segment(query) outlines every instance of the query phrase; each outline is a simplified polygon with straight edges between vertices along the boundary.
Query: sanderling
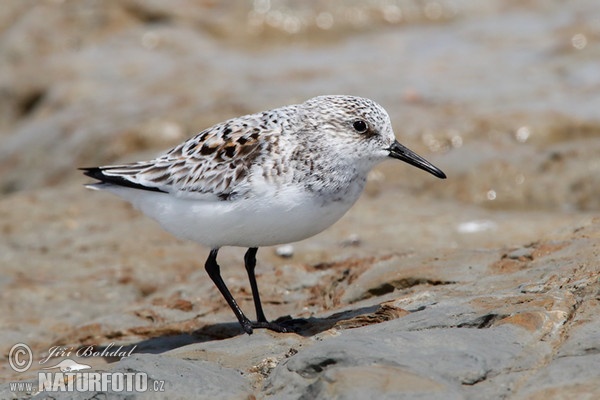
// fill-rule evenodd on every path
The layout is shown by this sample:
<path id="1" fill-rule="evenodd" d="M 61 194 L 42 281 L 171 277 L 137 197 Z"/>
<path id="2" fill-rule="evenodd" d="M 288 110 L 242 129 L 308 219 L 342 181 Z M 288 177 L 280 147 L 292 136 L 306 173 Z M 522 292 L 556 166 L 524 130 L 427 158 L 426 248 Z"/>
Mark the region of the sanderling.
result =
<path id="1" fill-rule="evenodd" d="M 109 191 L 125 199 L 177 237 L 188 239 L 208 246 L 211 250 L 204 268 L 232 309 L 246 333 L 251 334 L 254 328 L 264 328 L 287 333 L 291 329 L 267 320 L 262 308 L 254 271 L 258 247 L 296 242 L 319 233 L 341 218 L 358 198 L 365 185 L 367 174 L 376 164 L 390 157 L 401 160 L 441 178 L 447 177 L 441 170 L 396 141 L 388 114 L 381 106 L 369 99 L 340 95 L 315 97 L 305 102 L 228 120 L 205 130 L 153 160 L 120 165 L 84 168 L 84 174 L 100 181 L 86 187 Z M 222 279 L 216 258 L 222 246 L 236 246 L 248 248 L 244 260 L 250 283 L 257 316 L 257 322 L 251 322 L 241 310 Z"/>

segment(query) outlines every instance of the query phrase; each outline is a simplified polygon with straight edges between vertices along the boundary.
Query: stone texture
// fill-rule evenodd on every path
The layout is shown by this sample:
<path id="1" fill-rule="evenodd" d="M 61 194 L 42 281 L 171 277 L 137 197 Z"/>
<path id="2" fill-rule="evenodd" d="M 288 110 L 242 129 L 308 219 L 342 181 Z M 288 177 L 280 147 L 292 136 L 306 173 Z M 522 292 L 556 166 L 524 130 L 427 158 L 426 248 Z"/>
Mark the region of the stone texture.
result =
<path id="1" fill-rule="evenodd" d="M 4 357 L 0 363 L 0 398 L 161 398 L 302 399 L 325 398 L 555 399 L 600 397 L 599 249 L 600 231 L 598 185 L 599 97 L 597 1 L 586 0 L 567 5 L 544 2 L 360 2 L 291 3 L 283 1 L 245 3 L 178 0 L 172 2 L 127 0 L 118 2 L 5 0 L 0 10 L 0 268 L 0 350 L 6 357 L 14 343 L 27 342 L 35 357 L 29 371 L 17 374 Z M 345 93 L 372 97 L 388 108 L 399 140 L 440 166 L 450 177 L 442 182 L 398 163 L 386 163 L 371 173 L 365 194 L 342 220 L 322 234 L 297 244 L 284 255 L 273 247 L 259 250 L 257 272 L 265 311 L 271 319 L 295 317 L 296 335 L 259 331 L 244 336 L 230 310 L 203 270 L 207 249 L 175 239 L 132 208 L 108 194 L 87 192 L 76 167 L 147 158 L 222 119 L 298 101 L 323 93 Z M 12 391 L 11 382 L 35 382 L 51 347 L 104 349 L 111 344 L 133 351 L 132 357 L 74 357 L 95 372 L 142 372 L 164 384 L 165 393 L 44 393 Z M 252 298 L 242 260 L 244 249 L 225 249 L 219 254 L 224 278 L 243 309 L 253 316 Z"/>

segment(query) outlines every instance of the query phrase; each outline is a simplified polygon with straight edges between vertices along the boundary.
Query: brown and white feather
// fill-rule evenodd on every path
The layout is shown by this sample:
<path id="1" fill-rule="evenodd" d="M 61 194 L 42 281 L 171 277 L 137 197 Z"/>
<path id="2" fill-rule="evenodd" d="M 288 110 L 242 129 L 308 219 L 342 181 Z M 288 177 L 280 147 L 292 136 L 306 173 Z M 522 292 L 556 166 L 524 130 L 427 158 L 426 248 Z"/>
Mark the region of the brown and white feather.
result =
<path id="1" fill-rule="evenodd" d="M 271 152 L 278 152 L 280 137 L 286 133 L 290 134 L 290 126 L 289 114 L 293 114 L 293 105 L 277 112 L 265 112 L 232 119 L 216 125 L 201 132 L 153 160 L 127 164 L 99 167 L 102 175 L 108 183 L 112 177 L 127 181 L 139 188 L 169 193 L 184 197 L 227 200 L 243 196 L 251 189 L 249 182 L 252 172 L 259 168 L 264 178 L 268 180 L 282 172 L 283 160 L 274 157 L 282 162 L 269 166 L 263 160 L 270 159 Z"/>

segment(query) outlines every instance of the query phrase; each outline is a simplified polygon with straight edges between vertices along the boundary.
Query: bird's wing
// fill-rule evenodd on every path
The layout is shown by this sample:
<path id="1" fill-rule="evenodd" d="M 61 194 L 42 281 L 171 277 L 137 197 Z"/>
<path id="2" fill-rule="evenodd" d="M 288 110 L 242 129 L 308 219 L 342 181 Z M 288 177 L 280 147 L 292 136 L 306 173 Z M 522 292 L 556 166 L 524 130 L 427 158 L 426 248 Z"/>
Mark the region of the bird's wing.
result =
<path id="1" fill-rule="evenodd" d="M 256 114 L 227 121 L 203 131 L 154 160 L 128 164 L 88 168 L 82 168 L 84 174 L 105 183 L 137 189 L 170 193 L 183 197 L 226 200 L 243 194 L 250 188 L 246 184 L 252 166 L 260 156 L 271 151 L 282 129 L 276 120 L 265 120 L 264 115 Z"/>

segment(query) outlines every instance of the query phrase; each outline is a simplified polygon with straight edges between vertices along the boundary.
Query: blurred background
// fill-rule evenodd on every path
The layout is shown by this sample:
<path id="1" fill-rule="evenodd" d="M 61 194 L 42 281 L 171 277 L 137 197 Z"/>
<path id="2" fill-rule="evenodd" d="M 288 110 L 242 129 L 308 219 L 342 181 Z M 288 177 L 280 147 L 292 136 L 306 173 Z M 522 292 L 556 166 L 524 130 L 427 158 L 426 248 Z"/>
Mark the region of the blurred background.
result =
<path id="1" fill-rule="evenodd" d="M 114 195 L 86 191 L 81 184 L 91 181 L 76 168 L 149 159 L 223 119 L 299 102 L 321 94 L 350 94 L 371 98 L 388 109 L 398 140 L 431 161 L 449 176 L 443 181 L 399 162 L 385 162 L 370 174 L 366 192 L 344 218 L 321 234 L 283 249 L 265 248 L 258 253 L 258 280 L 268 317 L 326 315 L 342 307 L 353 309 L 380 303 L 386 299 L 404 296 L 447 296 L 458 308 L 440 312 L 446 319 L 419 317 L 437 327 L 457 325 L 455 315 L 472 317 L 470 301 L 483 322 L 500 315 L 519 315 L 532 338 L 521 342 L 560 347 L 552 338 L 569 336 L 564 332 L 598 315 L 597 305 L 574 317 L 575 304 L 583 304 L 586 284 L 597 286 L 597 251 L 587 240 L 597 234 L 600 193 L 600 3 L 596 0 L 366 0 L 263 0 L 247 1 L 187 0 L 1 0 L 0 13 L 0 352 L 5 355 L 14 343 L 26 341 L 39 356 L 55 345 L 105 344 L 116 340 L 158 352 L 205 340 L 238 335 L 230 310 L 202 268 L 208 250 L 197 244 L 179 241 Z M 241 260 L 245 249 L 227 248 L 218 254 L 225 280 L 244 310 L 254 308 Z M 569 376 L 559 364 L 548 380 L 561 376 L 567 385 L 591 365 L 575 359 Z M 584 355 L 597 346 L 597 326 L 583 324 L 588 339 L 579 342 Z M 529 388 L 530 366 L 516 364 L 514 378 Z M 522 354 L 540 356 L 533 364 L 544 365 L 551 357 L 542 347 Z M 26 380 L 0 361 L 0 375 Z M 445 358 L 435 349 L 432 366 Z M 486 330 L 486 343 L 501 343 Z M 503 358 L 515 350 L 497 347 Z M 396 357 L 413 361 L 420 354 Z M 494 357 L 481 370 L 499 363 Z M 419 301 L 408 310 L 423 310 Z M 588 297 L 597 302 L 597 288 Z M 597 387 L 596 375 L 589 382 Z"/>
<path id="2" fill-rule="evenodd" d="M 600 209 L 600 162 L 600 6 L 595 0 L 563 1 L 376 0 L 366 1 L 313 1 L 260 0 L 251 1 L 155 0 L 99 1 L 95 0 L 6 0 L 0 10 L 0 197 L 20 191 L 85 181 L 74 168 L 151 157 L 203 129 L 226 118 L 298 102 L 319 94 L 351 94 L 372 98 L 387 108 L 400 141 L 431 159 L 450 175 L 443 185 L 410 168 L 387 165 L 373 175 L 373 181 L 391 179 L 414 191 L 426 189 L 429 195 L 490 208 L 569 211 Z"/>

